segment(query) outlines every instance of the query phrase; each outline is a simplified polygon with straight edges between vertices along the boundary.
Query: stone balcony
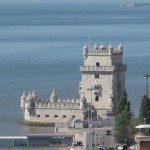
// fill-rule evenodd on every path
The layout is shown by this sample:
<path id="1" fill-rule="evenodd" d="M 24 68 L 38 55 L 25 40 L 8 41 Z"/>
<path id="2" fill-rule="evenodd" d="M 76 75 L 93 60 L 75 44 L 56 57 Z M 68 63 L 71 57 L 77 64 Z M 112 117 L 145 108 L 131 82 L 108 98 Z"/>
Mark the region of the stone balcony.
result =
<path id="1" fill-rule="evenodd" d="M 126 71 L 127 70 L 127 66 L 126 65 L 122 65 L 108 66 L 102 66 L 98 67 L 94 66 L 90 65 L 92 66 L 88 65 L 84 65 L 80 67 L 80 71 L 82 72 L 87 71 L 93 71 L 91 72 L 98 71 L 106 71 L 107 73 L 107 71 L 111 72 L 109 71 L 114 72 L 112 71 L 118 70 L 122 71 L 122 70 Z"/>

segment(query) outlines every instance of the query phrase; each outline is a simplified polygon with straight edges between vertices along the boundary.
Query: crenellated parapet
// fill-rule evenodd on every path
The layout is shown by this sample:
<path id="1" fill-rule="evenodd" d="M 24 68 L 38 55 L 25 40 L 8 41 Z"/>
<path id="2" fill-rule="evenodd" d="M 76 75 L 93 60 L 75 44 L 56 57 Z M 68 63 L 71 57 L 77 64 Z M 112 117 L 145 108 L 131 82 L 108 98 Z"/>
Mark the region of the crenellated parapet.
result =
<path id="1" fill-rule="evenodd" d="M 89 48 L 86 43 L 83 47 L 83 55 L 85 60 L 88 56 L 95 56 L 93 55 L 99 56 L 103 56 L 117 54 L 122 54 L 123 52 L 123 47 L 120 43 L 117 48 L 113 48 L 112 44 L 110 42 L 110 44 L 107 48 L 103 42 L 99 47 L 96 43 L 93 47 L 94 48 Z"/>
<path id="2" fill-rule="evenodd" d="M 29 91 L 29 94 L 26 94 L 24 91 L 21 97 L 21 103 L 20 107 L 23 109 L 28 109 L 26 110 L 30 111 L 34 109 L 42 109 L 40 108 L 47 109 L 81 109 L 80 104 L 81 104 L 81 100 L 75 99 L 59 99 L 55 91 L 53 89 L 53 91 L 49 99 L 41 100 L 38 98 L 34 91 L 33 90 L 32 95 Z M 84 106 L 82 103 L 82 108 L 83 110 Z"/>
<path id="3" fill-rule="evenodd" d="M 48 101 L 46 100 L 42 100 L 44 101 L 39 100 L 35 102 L 35 108 L 38 108 L 36 109 L 40 108 L 44 108 L 59 109 L 80 109 L 80 105 L 79 100 L 69 99 L 68 100 L 64 99 L 65 100 L 59 99 L 59 101 L 55 102 Z"/>

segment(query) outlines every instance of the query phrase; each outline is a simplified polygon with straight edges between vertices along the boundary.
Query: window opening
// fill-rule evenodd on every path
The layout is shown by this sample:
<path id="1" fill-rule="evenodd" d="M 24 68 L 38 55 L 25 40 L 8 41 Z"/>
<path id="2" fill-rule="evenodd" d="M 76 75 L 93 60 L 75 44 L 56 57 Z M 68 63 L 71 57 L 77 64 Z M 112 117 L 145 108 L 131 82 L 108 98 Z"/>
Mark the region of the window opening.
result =
<path id="1" fill-rule="evenodd" d="M 58 119 L 58 115 L 54 115 L 54 118 L 57 119 Z"/>
<path id="2" fill-rule="evenodd" d="M 99 74 L 95 74 L 95 78 L 99 78 Z"/>
<path id="3" fill-rule="evenodd" d="M 96 96 L 95 99 L 95 101 L 99 101 L 99 96 Z"/>
<path id="4" fill-rule="evenodd" d="M 100 65 L 98 61 L 96 64 L 96 67 L 99 67 Z"/>
<path id="5" fill-rule="evenodd" d="M 47 114 L 46 113 L 45 118 L 49 118 L 49 115 Z"/>
<path id="6" fill-rule="evenodd" d="M 66 115 L 63 115 L 63 119 L 66 119 Z"/>
<path id="7" fill-rule="evenodd" d="M 41 115 L 37 114 L 37 118 L 40 118 L 40 116 Z"/>

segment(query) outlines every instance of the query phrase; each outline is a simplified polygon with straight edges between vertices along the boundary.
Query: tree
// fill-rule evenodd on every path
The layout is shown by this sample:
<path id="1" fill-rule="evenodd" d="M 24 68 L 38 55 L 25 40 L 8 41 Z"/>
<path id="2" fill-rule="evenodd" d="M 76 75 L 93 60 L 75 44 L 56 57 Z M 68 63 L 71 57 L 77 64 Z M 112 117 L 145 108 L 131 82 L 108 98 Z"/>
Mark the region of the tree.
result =
<path id="1" fill-rule="evenodd" d="M 145 95 L 142 97 L 140 111 L 139 115 L 139 119 L 140 123 L 143 123 L 145 119 L 146 122 L 144 123 L 150 123 L 150 98 Z"/>
<path id="2" fill-rule="evenodd" d="M 117 106 L 115 110 L 115 113 L 116 115 L 121 113 L 122 111 L 123 109 L 124 111 L 125 106 L 127 103 L 127 98 L 124 96 L 122 96 L 119 100 L 117 104 Z"/>
<path id="3" fill-rule="evenodd" d="M 126 97 L 121 97 L 119 100 L 118 104 L 116 108 L 115 124 L 114 131 L 114 135 L 116 142 L 117 142 L 121 144 L 127 144 L 127 146 L 131 145 L 134 141 L 135 126 L 134 119 L 133 115 L 130 110 L 130 102 L 128 102 Z"/>

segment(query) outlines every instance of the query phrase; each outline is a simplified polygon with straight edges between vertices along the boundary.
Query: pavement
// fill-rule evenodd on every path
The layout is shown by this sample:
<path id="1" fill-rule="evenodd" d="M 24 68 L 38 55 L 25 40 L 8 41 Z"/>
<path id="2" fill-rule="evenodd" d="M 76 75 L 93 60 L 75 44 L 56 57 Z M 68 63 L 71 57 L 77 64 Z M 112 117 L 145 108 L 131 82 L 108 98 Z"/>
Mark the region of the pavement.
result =
<path id="1" fill-rule="evenodd" d="M 92 138 L 92 142 L 93 146 L 92 150 L 97 150 L 99 144 L 100 145 L 101 145 L 106 148 L 113 147 L 115 148 L 117 146 L 117 142 L 116 144 L 113 134 L 114 133 L 113 131 L 113 127 L 112 127 L 106 126 L 108 127 L 92 128 L 93 135 Z M 83 146 L 78 146 L 72 147 L 72 150 L 86 150 L 90 149 L 87 147 L 90 145 L 89 132 L 88 128 L 84 128 L 82 129 L 73 129 L 73 130 L 75 133 L 75 142 L 80 141 L 83 143 Z M 106 130 L 110 130 L 111 132 L 111 134 L 110 135 L 106 135 Z"/>

